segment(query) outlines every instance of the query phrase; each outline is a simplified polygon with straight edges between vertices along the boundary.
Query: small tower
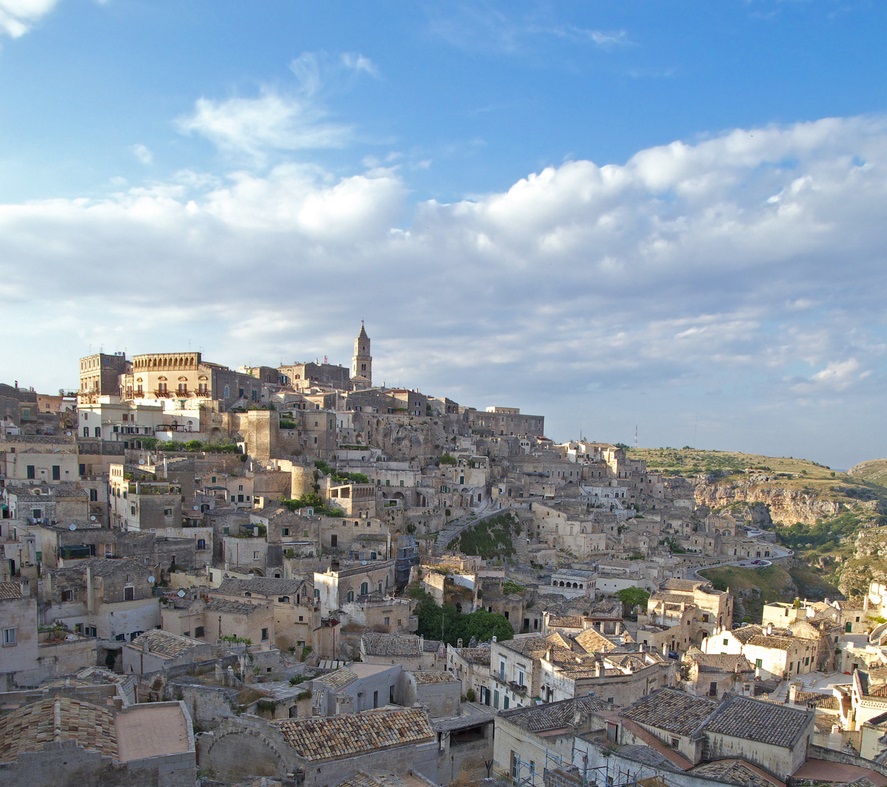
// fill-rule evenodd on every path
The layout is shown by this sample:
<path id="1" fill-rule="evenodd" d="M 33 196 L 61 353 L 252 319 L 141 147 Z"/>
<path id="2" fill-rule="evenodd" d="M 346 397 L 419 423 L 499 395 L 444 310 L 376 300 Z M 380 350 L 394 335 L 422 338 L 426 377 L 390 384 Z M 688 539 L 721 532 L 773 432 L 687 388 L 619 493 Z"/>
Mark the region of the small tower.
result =
<path id="1" fill-rule="evenodd" d="M 372 388 L 372 367 L 371 344 L 362 320 L 360 332 L 355 340 L 354 347 L 354 355 L 352 360 L 351 379 L 355 389 Z"/>

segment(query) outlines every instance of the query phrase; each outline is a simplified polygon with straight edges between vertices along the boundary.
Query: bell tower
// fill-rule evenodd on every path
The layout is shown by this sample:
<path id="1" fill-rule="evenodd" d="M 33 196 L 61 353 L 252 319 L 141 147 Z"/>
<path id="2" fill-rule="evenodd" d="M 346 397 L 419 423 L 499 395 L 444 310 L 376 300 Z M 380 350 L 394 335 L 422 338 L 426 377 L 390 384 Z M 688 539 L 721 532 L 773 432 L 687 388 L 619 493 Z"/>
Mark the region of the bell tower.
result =
<path id="1" fill-rule="evenodd" d="M 354 355 L 352 360 L 351 379 L 355 389 L 372 388 L 372 367 L 371 344 L 370 339 L 367 334 L 362 319 L 360 332 L 355 340 L 354 347 Z"/>

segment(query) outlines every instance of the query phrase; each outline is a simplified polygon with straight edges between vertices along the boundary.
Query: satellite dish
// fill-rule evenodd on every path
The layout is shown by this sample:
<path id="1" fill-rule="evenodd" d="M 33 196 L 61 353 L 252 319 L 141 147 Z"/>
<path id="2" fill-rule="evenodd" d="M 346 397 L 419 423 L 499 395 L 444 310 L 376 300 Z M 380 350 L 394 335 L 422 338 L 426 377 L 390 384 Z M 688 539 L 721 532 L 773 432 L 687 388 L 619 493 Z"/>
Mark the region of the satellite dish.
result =
<path id="1" fill-rule="evenodd" d="M 90 519 L 90 521 L 94 522 L 96 521 L 96 517 L 95 516 L 91 516 Z"/>
<path id="2" fill-rule="evenodd" d="M 77 525 L 73 523 L 69 525 L 68 528 L 70 531 L 74 531 L 77 529 Z"/>
<path id="3" fill-rule="evenodd" d="M 186 594 L 184 590 L 179 590 L 176 595 L 181 598 L 185 597 Z"/>
<path id="4" fill-rule="evenodd" d="M 144 458 L 140 458 L 138 461 L 139 466 L 140 465 L 144 465 L 145 463 L 145 462 Z"/>
<path id="5" fill-rule="evenodd" d="M 364 566 L 368 565 L 366 560 L 362 560 L 361 563 Z"/>
<path id="6" fill-rule="evenodd" d="M 155 577 L 152 575 L 148 577 L 148 581 L 150 584 L 154 584 L 155 581 Z"/>

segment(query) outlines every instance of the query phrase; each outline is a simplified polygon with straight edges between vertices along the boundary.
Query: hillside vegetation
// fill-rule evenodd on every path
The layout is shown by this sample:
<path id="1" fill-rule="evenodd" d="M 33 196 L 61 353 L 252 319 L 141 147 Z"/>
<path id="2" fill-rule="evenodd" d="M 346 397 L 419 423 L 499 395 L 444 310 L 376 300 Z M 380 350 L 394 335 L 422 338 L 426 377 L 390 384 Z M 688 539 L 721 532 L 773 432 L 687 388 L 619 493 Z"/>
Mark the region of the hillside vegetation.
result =
<path id="1" fill-rule="evenodd" d="M 860 480 L 874 484 L 887 487 L 887 459 L 879 459 L 862 462 L 856 465 L 848 470 L 848 475 Z"/>
<path id="2" fill-rule="evenodd" d="M 838 588 L 845 594 L 854 595 L 864 592 L 870 580 L 884 577 L 887 552 L 887 488 L 876 480 L 887 476 L 887 459 L 864 463 L 853 468 L 851 473 L 838 472 L 817 463 L 791 457 L 776 457 L 721 451 L 708 451 L 685 448 L 627 449 L 630 458 L 643 459 L 649 468 L 669 477 L 682 476 L 693 484 L 697 505 L 711 512 L 745 516 L 747 523 L 774 529 L 778 542 L 795 552 L 796 589 L 799 595 L 813 597 L 831 594 Z M 763 596 L 771 594 L 763 572 L 753 572 L 750 581 L 757 582 Z"/>

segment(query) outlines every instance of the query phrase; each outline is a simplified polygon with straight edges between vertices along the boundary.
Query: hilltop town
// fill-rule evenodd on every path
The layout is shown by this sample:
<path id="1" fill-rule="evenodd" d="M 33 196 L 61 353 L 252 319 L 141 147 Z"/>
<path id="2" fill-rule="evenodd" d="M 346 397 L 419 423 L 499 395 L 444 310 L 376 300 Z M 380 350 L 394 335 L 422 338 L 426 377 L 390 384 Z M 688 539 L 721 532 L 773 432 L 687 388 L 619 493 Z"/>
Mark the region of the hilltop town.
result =
<path id="1" fill-rule="evenodd" d="M 322 361 L 231 369 L 192 352 L 92 354 L 79 360 L 79 389 L 52 395 L 0 384 L 0 775 L 2 784 L 205 785 L 263 784 L 368 787 L 379 785 L 719 785 L 887 784 L 887 582 L 870 581 L 859 596 L 764 603 L 752 616 L 740 596 L 698 572 L 722 565 L 760 571 L 793 558 L 764 517 L 752 518 L 742 505 L 717 506 L 684 477 L 651 469 L 624 446 L 583 440 L 558 443 L 545 437 L 545 418 L 512 406 L 476 407 L 412 389 L 376 385 L 370 336 L 361 324 L 350 368 Z"/>

